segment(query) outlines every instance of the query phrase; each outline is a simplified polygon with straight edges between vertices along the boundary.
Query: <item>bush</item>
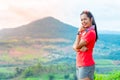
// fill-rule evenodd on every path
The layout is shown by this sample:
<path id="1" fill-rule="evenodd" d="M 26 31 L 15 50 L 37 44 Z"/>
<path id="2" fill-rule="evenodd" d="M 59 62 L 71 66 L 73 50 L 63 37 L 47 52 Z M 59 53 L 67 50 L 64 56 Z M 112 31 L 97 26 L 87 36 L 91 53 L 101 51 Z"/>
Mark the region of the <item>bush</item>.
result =
<path id="1" fill-rule="evenodd" d="M 120 71 L 112 71 L 114 72 L 110 73 L 108 77 L 107 78 L 107 79 L 112 80 L 120 80 Z"/>
<path id="2" fill-rule="evenodd" d="M 54 78 L 54 76 L 53 75 L 49 75 L 49 80 L 53 80 Z"/>
<path id="3" fill-rule="evenodd" d="M 33 72 L 30 66 L 29 68 L 25 69 L 22 74 L 22 77 L 26 78 L 32 76 L 33 76 Z"/>
<path id="4" fill-rule="evenodd" d="M 69 79 L 69 74 L 67 74 L 65 75 L 64 76 L 65 79 Z"/>

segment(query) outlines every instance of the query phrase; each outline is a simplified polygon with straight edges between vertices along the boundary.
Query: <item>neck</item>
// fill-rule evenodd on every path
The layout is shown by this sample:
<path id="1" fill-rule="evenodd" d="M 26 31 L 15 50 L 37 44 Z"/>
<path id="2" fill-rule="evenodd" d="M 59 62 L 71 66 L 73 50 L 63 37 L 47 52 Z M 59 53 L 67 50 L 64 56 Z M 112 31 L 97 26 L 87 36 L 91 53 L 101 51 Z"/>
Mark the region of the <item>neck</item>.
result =
<path id="1" fill-rule="evenodd" d="M 96 27 L 93 25 L 85 29 L 87 31 L 92 30 Z"/>

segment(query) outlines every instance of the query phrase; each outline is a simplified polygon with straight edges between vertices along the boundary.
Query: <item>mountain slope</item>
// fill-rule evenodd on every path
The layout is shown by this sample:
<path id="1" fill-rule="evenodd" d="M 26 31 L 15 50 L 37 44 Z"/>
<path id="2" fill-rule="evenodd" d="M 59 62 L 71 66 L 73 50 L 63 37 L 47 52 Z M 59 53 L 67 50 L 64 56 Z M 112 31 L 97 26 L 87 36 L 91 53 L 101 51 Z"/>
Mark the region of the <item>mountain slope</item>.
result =
<path id="1" fill-rule="evenodd" d="M 69 53 L 74 53 L 73 52 L 71 45 L 73 40 L 71 39 L 74 39 L 76 34 L 77 28 L 74 28 L 76 27 L 64 23 L 52 17 L 47 17 L 30 23 L 26 25 L 25 25 L 15 28 L 4 29 L 0 31 L 0 55 L 1 53 L 0 60 L 1 60 L 0 63 L 3 64 L 3 62 L 6 66 L 8 63 L 13 65 L 16 64 L 25 64 L 23 63 L 30 64 L 34 64 L 38 62 L 39 60 L 45 62 L 57 59 L 60 60 L 62 60 L 59 58 L 66 57 L 73 57 L 73 54 L 71 54 Z M 69 56 L 68 53 L 70 54 Z"/>
<path id="2" fill-rule="evenodd" d="M 47 17 L 42 19 L 41 19 L 30 23 L 26 25 L 21 26 L 16 28 L 6 29 L 0 31 L 0 34 L 1 38 L 14 38 L 12 37 L 17 38 L 24 38 L 28 37 L 33 38 L 62 38 L 69 39 L 73 39 L 77 30 L 77 28 L 75 28 L 75 27 L 64 23 L 52 17 Z"/>

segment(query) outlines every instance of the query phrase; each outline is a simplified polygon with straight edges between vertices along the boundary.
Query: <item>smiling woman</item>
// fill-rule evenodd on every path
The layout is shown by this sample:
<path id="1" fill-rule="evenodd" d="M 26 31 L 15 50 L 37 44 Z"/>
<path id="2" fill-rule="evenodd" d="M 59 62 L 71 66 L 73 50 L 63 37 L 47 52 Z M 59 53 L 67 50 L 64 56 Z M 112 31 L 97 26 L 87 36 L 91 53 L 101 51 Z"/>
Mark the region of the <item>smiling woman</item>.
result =
<path id="1" fill-rule="evenodd" d="M 92 54 L 93 56 L 93 50 L 95 43 L 96 42 L 98 38 L 97 31 L 97 27 L 93 16 L 91 12 L 89 11 L 84 11 L 80 14 L 81 24 L 81 25 L 79 29 L 78 28 L 78 32 L 76 38 L 76 39 L 73 45 L 73 48 L 76 52 L 76 63 L 77 71 L 76 69 L 77 75 L 78 80 L 94 80 L 94 76 L 95 64 L 94 60 Z"/>

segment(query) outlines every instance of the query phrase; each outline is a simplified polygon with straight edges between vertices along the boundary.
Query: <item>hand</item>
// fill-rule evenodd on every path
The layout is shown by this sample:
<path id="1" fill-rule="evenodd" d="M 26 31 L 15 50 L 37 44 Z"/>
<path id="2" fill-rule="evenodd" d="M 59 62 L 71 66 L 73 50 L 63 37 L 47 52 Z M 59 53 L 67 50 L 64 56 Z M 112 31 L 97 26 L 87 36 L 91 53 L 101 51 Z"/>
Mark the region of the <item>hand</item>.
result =
<path id="1" fill-rule="evenodd" d="M 79 50 L 83 52 L 84 52 L 88 50 L 89 49 L 85 46 L 84 46 Z"/>
<path id="2" fill-rule="evenodd" d="M 83 31 L 86 29 L 81 25 L 78 29 L 78 31 L 82 32 Z"/>

